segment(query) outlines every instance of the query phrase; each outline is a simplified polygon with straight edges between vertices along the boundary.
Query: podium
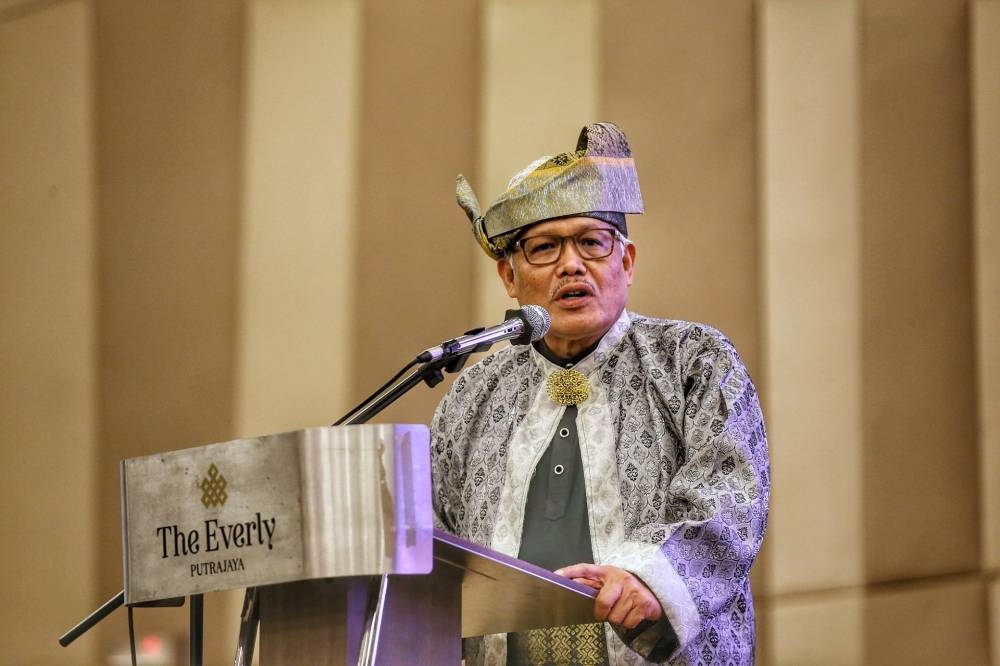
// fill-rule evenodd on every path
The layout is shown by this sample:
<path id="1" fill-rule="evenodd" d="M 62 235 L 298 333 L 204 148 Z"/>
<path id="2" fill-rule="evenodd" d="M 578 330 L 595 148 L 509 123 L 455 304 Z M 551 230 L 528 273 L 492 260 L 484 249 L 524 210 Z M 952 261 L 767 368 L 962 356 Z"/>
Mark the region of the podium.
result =
<path id="1" fill-rule="evenodd" d="M 592 622 L 593 589 L 432 527 L 429 436 L 425 425 L 354 425 L 303 430 L 221 443 L 125 460 L 121 466 L 123 556 L 126 605 L 235 588 L 255 588 L 260 609 L 260 664 L 460 664 L 462 637 Z"/>

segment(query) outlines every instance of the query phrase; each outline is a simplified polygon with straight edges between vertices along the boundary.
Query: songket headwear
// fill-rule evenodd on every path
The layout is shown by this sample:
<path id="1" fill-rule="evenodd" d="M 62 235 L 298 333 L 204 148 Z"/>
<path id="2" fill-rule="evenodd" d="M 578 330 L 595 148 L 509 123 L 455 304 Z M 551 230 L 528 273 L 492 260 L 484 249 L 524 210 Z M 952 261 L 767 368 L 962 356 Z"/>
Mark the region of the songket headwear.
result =
<path id="1" fill-rule="evenodd" d="M 644 209 L 634 162 L 627 139 L 622 131 L 613 123 L 596 123 L 583 127 L 575 151 L 537 160 L 513 178 L 504 192 L 482 213 L 476 196 L 467 180 L 461 174 L 457 177 L 456 190 L 458 202 L 470 218 L 474 235 L 486 253 L 494 259 L 501 259 L 510 245 L 525 227 L 545 220 L 569 216 L 586 216 L 601 219 L 615 226 L 623 235 L 627 235 L 625 214 L 642 213 Z"/>

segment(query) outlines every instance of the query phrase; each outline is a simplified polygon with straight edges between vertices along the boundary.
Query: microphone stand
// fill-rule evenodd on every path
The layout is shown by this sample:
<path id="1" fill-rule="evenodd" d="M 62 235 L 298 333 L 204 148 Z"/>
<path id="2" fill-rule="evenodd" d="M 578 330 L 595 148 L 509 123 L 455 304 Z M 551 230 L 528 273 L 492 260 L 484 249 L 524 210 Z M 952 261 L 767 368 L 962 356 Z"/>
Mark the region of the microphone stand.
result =
<path id="1" fill-rule="evenodd" d="M 400 381 L 375 393 L 364 401 L 353 410 L 333 424 L 334 426 L 360 424 L 366 422 L 397 400 L 421 382 L 432 388 L 444 380 L 444 372 L 455 373 L 462 369 L 470 354 L 488 350 L 492 343 L 485 343 L 462 354 L 452 357 L 447 356 L 423 364 Z M 473 334 L 484 329 L 476 329 L 467 334 Z M 403 371 L 413 365 L 412 361 Z"/>
<path id="2" fill-rule="evenodd" d="M 124 604 L 124 589 L 95 610 L 75 626 L 59 637 L 58 642 L 63 647 L 67 647 L 78 638 L 88 631 L 118 608 Z M 185 602 L 184 597 L 177 597 L 134 604 L 129 607 L 178 607 L 183 606 Z"/>

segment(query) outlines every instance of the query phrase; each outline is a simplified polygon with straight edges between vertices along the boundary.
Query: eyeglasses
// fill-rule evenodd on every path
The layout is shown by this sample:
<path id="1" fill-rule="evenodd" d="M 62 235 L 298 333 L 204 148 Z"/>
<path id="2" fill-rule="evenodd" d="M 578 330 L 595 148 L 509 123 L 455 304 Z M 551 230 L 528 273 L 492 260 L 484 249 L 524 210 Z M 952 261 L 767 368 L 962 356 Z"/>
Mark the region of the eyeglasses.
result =
<path id="1" fill-rule="evenodd" d="M 516 241 L 514 245 L 520 248 L 526 261 L 533 265 L 546 265 L 554 263 L 560 259 L 564 243 L 568 238 L 572 240 L 579 255 L 585 259 L 603 259 L 613 252 L 615 239 L 621 237 L 616 230 L 603 228 L 588 229 L 578 234 L 568 236 L 550 235 L 533 236 Z"/>

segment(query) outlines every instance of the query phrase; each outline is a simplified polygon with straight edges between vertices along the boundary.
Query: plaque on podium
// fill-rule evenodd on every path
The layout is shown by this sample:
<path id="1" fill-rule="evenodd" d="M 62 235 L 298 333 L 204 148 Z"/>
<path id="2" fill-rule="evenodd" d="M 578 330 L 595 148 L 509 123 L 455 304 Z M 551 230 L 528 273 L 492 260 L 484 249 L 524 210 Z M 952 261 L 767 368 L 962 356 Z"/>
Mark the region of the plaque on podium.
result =
<path id="1" fill-rule="evenodd" d="M 311 579 L 382 574 L 428 573 L 432 566 L 432 530 L 428 436 L 426 425 L 361 425 L 315 428 L 214 444 L 125 460 L 121 465 L 121 487 L 125 600 L 127 604 L 228 589 Z"/>

